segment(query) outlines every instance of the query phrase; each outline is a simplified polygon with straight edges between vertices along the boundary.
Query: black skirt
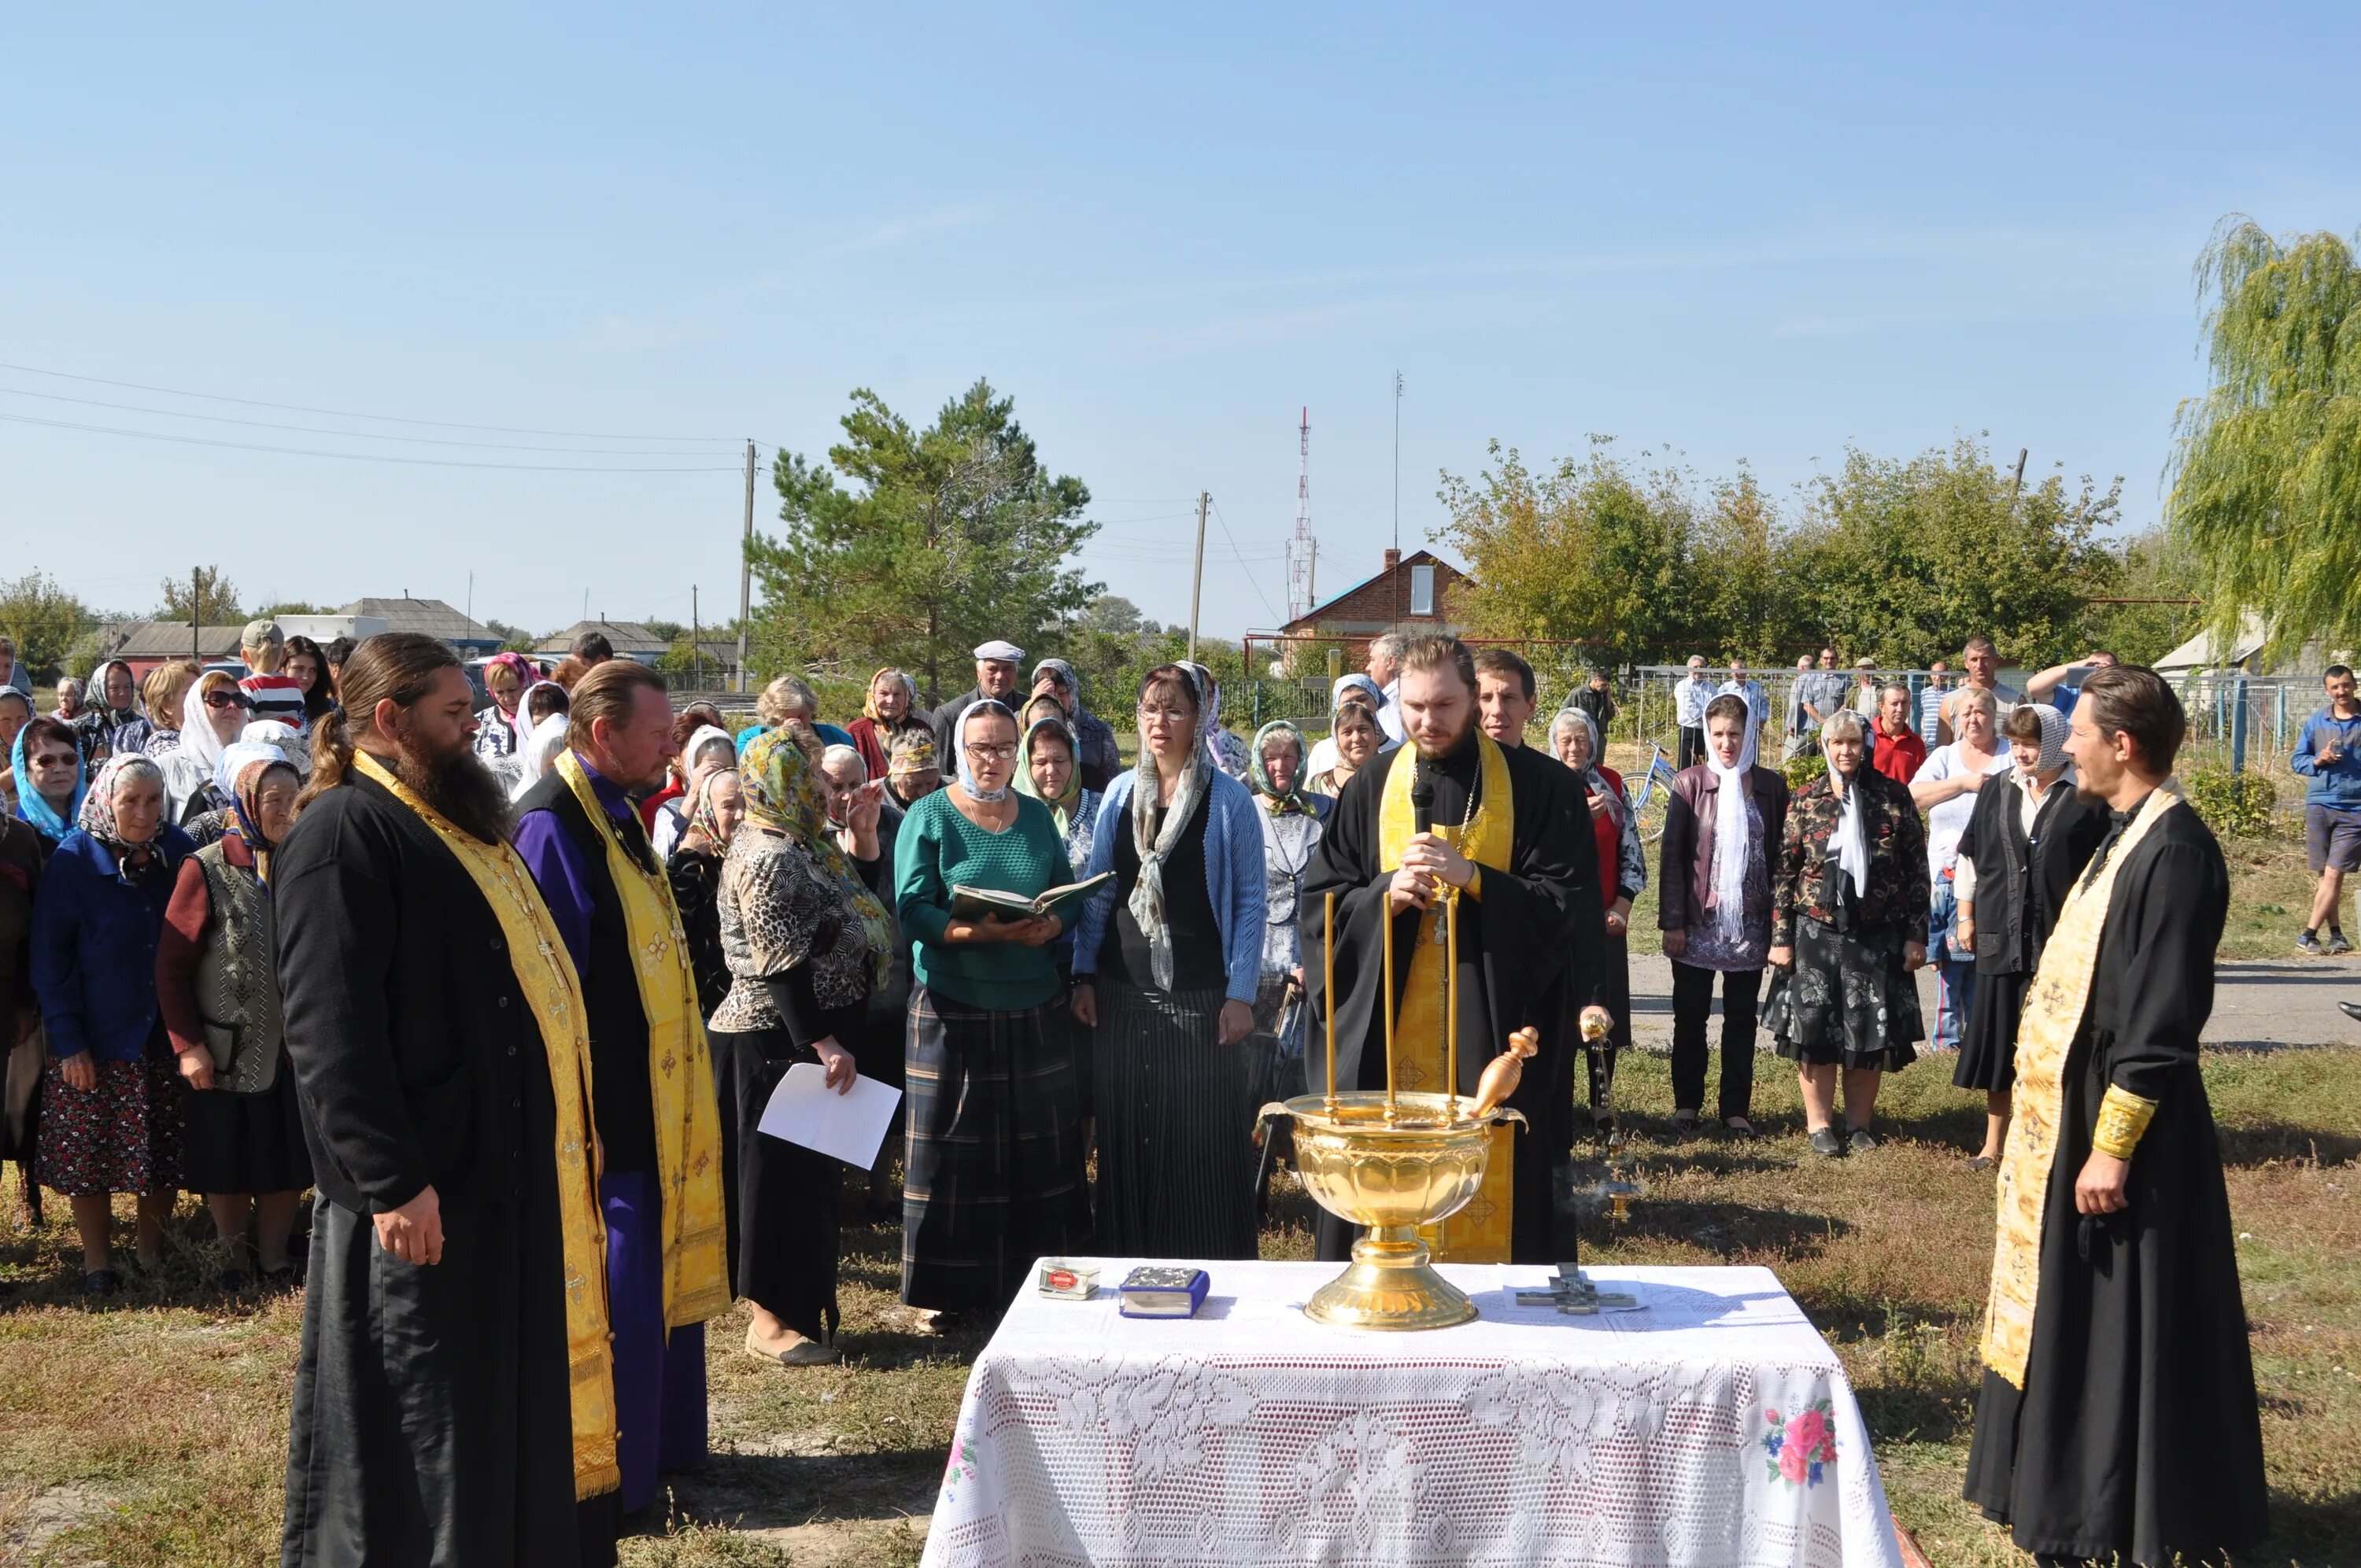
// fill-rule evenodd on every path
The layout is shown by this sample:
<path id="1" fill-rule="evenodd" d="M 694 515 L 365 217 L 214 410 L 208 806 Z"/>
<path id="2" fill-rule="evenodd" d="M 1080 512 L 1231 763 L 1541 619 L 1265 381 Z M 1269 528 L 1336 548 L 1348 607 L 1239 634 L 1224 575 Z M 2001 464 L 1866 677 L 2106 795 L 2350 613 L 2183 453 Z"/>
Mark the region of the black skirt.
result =
<path id="1" fill-rule="evenodd" d="M 1904 931 L 1841 930 L 1800 915 L 1796 920 L 1793 968 L 1775 973 L 1763 1019 L 1774 1036 L 1776 1055 L 1806 1065 L 1839 1064 L 1850 1069 L 1898 1070 L 1916 1059 L 1915 1042 L 1926 1037 L 1915 981 L 1903 966 Z"/>
<path id="2" fill-rule="evenodd" d="M 2014 1085 L 2014 1058 L 2024 999 L 2034 977 L 2028 973 L 1979 973 L 1976 977 L 1973 999 L 1954 1075 L 1954 1087 L 1994 1092 L 2008 1091 Z"/>
<path id="3" fill-rule="evenodd" d="M 193 1192 L 218 1194 L 247 1194 L 299 1191 L 312 1184 L 313 1177 L 292 1075 L 283 1059 L 269 1089 L 256 1093 L 235 1093 L 225 1090 L 189 1091 L 184 1094 L 183 1186 Z"/>
<path id="4" fill-rule="evenodd" d="M 839 1320 L 840 1191 L 844 1166 L 829 1157 L 756 1131 L 772 1092 L 792 1064 L 816 1059 L 781 1027 L 744 1033 L 708 1032 L 721 1135 L 728 1258 L 736 1296 L 764 1308 L 807 1339 L 825 1342 Z M 825 1016 L 836 1040 L 857 1057 L 867 999 Z"/>
<path id="5" fill-rule="evenodd" d="M 1256 1258 L 1259 1246 L 1254 1190 L 1255 1062 L 1246 1041 L 1225 1047 L 1218 1041 L 1218 1016 L 1226 997 L 1218 989 L 1164 993 L 1102 975 L 1096 989 L 1100 1012 L 1094 1050 L 1099 1161 L 1099 1249 L 1107 1255 L 1207 1261 Z"/>
<path id="6" fill-rule="evenodd" d="M 1013 1299 L 1038 1257 L 1070 1254 L 1087 1246 L 1090 1229 L 1071 1026 L 1062 997 L 1020 1011 L 978 1010 L 921 985 L 913 992 L 906 1025 L 907 1159 L 905 1182 L 902 1299 L 910 1306 L 950 1310 L 1000 1310 Z"/>

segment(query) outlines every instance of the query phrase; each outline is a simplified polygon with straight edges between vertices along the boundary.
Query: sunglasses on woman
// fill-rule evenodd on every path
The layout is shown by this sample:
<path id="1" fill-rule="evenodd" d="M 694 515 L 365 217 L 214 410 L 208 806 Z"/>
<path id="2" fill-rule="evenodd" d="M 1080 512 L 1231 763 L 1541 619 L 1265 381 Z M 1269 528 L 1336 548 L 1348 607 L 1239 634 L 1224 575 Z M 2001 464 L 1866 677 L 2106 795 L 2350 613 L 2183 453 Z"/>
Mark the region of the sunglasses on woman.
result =
<path id="1" fill-rule="evenodd" d="M 252 698 L 243 692 L 226 691 L 214 691 L 204 694 L 203 700 L 206 707 L 217 709 L 238 708 L 250 709 L 255 706 Z"/>

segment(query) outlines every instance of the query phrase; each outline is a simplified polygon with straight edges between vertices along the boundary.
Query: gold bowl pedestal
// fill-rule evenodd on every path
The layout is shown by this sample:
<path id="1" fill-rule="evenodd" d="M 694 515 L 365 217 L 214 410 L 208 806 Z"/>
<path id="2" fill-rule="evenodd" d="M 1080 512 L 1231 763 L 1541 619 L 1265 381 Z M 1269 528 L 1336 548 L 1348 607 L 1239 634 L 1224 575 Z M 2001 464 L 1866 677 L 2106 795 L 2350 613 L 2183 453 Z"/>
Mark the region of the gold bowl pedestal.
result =
<path id="1" fill-rule="evenodd" d="M 1486 1176 L 1493 1124 L 1524 1118 L 1511 1110 L 1477 1116 L 1475 1100 L 1433 1093 L 1399 1093 L 1391 1124 L 1382 1091 L 1356 1091 L 1339 1095 L 1333 1104 L 1323 1095 L 1305 1095 L 1263 1107 L 1263 1114 L 1285 1113 L 1294 1119 L 1293 1147 L 1301 1180 L 1323 1209 L 1367 1230 L 1344 1273 L 1314 1292 L 1304 1310 L 1317 1321 L 1365 1330 L 1406 1331 L 1447 1327 L 1477 1317 L 1474 1302 L 1437 1274 L 1418 1230 L 1455 1214 L 1477 1194 Z"/>

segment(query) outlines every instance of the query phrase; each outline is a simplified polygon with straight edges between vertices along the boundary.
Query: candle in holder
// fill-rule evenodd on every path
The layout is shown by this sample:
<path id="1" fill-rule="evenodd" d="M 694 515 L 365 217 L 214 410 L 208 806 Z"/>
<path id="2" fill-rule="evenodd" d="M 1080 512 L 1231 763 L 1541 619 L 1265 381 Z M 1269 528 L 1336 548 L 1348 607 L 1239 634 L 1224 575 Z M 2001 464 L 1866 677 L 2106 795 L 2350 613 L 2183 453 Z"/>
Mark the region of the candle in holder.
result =
<path id="1" fill-rule="evenodd" d="M 1334 978 L 1334 929 L 1337 894 L 1331 890 L 1325 896 L 1325 938 L 1323 960 L 1326 1036 L 1326 1099 L 1323 1112 L 1331 1118 L 1336 1117 L 1339 1111 L 1336 1077 L 1335 1021 L 1337 1003 Z"/>
<path id="2" fill-rule="evenodd" d="M 1384 990 L 1381 1001 L 1384 1019 L 1384 1047 L 1386 1055 L 1386 1099 L 1385 1120 L 1389 1125 L 1398 1120 L 1394 1044 L 1395 1020 L 1394 956 L 1391 937 L 1392 921 L 1389 899 L 1381 909 L 1382 976 Z"/>
<path id="3" fill-rule="evenodd" d="M 1444 895 L 1446 944 L 1444 985 L 1440 990 L 1446 1014 L 1446 1121 L 1457 1120 L 1457 1057 L 1458 1020 L 1456 1005 L 1458 983 L 1456 935 L 1457 889 L 1446 889 Z"/>

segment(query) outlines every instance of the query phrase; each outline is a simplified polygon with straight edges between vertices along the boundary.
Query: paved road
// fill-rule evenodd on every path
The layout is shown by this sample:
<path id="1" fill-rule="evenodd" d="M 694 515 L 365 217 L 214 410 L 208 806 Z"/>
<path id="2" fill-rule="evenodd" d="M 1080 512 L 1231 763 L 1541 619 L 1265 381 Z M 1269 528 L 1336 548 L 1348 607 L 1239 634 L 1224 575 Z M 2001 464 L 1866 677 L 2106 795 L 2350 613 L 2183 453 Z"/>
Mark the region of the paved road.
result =
<path id="1" fill-rule="evenodd" d="M 2202 1037 L 2207 1044 L 2248 1046 L 2361 1043 L 2361 1025 L 2345 1017 L 2336 1005 L 2339 1000 L 2361 1001 L 2361 961 L 2351 959 L 2226 960 L 2218 965 L 2215 1005 Z M 1641 952 L 1635 940 L 1631 964 L 1635 1034 L 1639 1044 L 1668 1046 L 1671 1029 L 1670 966 L 1660 951 Z M 1935 987 L 1930 970 L 1920 975 L 1921 1006 L 1930 1024 L 1935 1013 Z"/>

